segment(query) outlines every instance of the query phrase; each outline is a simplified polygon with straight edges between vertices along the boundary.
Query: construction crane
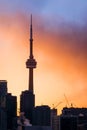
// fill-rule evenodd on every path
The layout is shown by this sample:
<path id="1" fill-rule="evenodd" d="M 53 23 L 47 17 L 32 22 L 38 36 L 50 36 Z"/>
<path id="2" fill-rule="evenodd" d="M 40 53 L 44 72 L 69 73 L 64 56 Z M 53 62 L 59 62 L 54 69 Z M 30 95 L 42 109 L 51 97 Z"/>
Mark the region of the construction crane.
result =
<path id="1" fill-rule="evenodd" d="M 73 103 L 69 103 L 69 102 L 65 94 L 64 95 L 65 99 L 68 106 L 69 107 L 75 107 L 77 106 Z"/>
<path id="2" fill-rule="evenodd" d="M 67 103 L 68 107 L 70 106 L 67 98 L 65 94 L 64 95 L 65 99 Z"/>
<path id="3" fill-rule="evenodd" d="M 63 102 L 58 102 L 58 103 L 55 107 L 53 103 L 53 109 L 57 109 L 55 108 L 57 107 Z"/>

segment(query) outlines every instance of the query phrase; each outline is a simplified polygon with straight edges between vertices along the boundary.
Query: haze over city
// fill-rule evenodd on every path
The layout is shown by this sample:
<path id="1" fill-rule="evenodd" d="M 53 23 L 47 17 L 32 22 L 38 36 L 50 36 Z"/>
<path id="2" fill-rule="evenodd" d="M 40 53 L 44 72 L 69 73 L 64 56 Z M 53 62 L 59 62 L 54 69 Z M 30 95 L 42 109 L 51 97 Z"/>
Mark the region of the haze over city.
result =
<path id="1" fill-rule="evenodd" d="M 68 105 L 64 95 L 66 95 L 67 99 L 70 105 L 72 103 L 76 107 L 87 107 L 87 101 L 86 103 L 87 93 L 87 36 L 87 18 L 86 14 L 87 10 L 87 1 L 77 0 L 78 1 L 72 0 L 68 1 L 62 0 L 57 1 L 57 0 L 51 1 L 53 0 L 42 0 L 44 1 L 39 0 L 35 1 L 28 0 L 22 1 L 24 0 L 0 0 L 0 80 L 7 80 L 8 84 L 8 91 L 19 97 L 21 91 L 28 89 L 28 71 L 26 68 L 25 62 L 29 55 L 29 35 L 30 16 L 32 12 L 33 18 L 33 26 L 34 52 L 34 56 L 37 61 L 37 67 L 34 71 L 34 92 L 36 96 L 36 105 L 47 104 L 52 107 L 57 105 L 59 102 L 63 102 L 58 106 L 59 112 L 64 106 Z"/>

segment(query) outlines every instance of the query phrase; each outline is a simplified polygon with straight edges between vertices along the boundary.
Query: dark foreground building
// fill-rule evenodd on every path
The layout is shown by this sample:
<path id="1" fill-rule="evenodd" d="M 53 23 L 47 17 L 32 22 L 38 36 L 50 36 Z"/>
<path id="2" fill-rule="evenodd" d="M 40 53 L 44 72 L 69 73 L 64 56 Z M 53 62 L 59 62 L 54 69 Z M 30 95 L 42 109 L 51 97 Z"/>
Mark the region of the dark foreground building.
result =
<path id="1" fill-rule="evenodd" d="M 0 80 L 0 130 L 7 130 L 7 118 L 6 105 L 6 101 L 7 87 L 7 81 L 5 80 Z"/>
<path id="2" fill-rule="evenodd" d="M 7 81 L 5 80 L 0 80 L 0 130 L 12 130 L 13 126 L 13 120 L 16 116 L 17 118 L 17 97 L 15 96 L 13 96 L 9 93 L 7 93 Z"/>
<path id="3" fill-rule="evenodd" d="M 5 109 L 0 107 L 0 130 L 7 130 L 7 121 L 6 110 Z"/>
<path id="4" fill-rule="evenodd" d="M 25 130 L 52 130 L 51 127 L 45 126 L 28 126 L 23 129 Z"/>
<path id="5" fill-rule="evenodd" d="M 63 107 L 62 114 L 63 115 L 72 115 L 77 117 L 78 119 L 78 125 L 82 124 L 86 124 L 87 122 L 87 108 L 75 108 L 73 107 L 69 108 L 65 107 L 64 109 Z"/>
<path id="6" fill-rule="evenodd" d="M 51 126 L 52 130 L 59 130 L 59 116 L 57 116 L 57 109 L 53 108 L 52 110 L 51 108 Z"/>
<path id="7" fill-rule="evenodd" d="M 6 101 L 7 89 L 7 81 L 5 80 L 0 80 L 0 105 L 2 108 L 6 108 Z"/>
<path id="8" fill-rule="evenodd" d="M 23 112 L 24 112 L 25 117 L 29 119 L 31 124 L 32 122 L 32 112 L 35 105 L 35 95 L 31 92 L 27 90 L 25 91 L 23 91 L 20 97 L 20 111 Z"/>
<path id="9" fill-rule="evenodd" d="M 32 124 L 32 112 L 35 105 L 35 97 L 33 87 L 33 69 L 36 68 L 36 64 L 37 64 L 34 58 L 33 53 L 33 38 L 32 23 L 32 17 L 31 15 L 31 19 L 30 32 L 30 54 L 28 60 L 27 58 L 26 66 L 29 70 L 29 83 L 28 90 L 23 91 L 20 97 L 20 111 L 25 113 L 25 117 L 29 119 L 31 124 Z"/>
<path id="10" fill-rule="evenodd" d="M 60 130 L 77 130 L 77 117 L 73 116 L 60 116 Z"/>
<path id="11" fill-rule="evenodd" d="M 77 130 L 87 130 L 87 108 L 76 108 L 72 107 L 68 108 L 67 107 L 63 108 L 62 112 L 62 116 L 76 116 L 77 120 L 77 128 L 78 126 Z"/>
<path id="12" fill-rule="evenodd" d="M 14 120 L 17 116 L 17 97 L 16 96 L 12 96 L 11 93 L 7 93 L 6 98 L 6 105 L 7 119 L 7 129 L 12 130 L 12 128 L 14 127 L 13 123 L 14 125 Z"/>
<path id="13" fill-rule="evenodd" d="M 51 112 L 50 107 L 46 105 L 41 105 L 43 106 L 38 106 L 33 109 L 33 125 L 40 126 L 51 126 Z"/>

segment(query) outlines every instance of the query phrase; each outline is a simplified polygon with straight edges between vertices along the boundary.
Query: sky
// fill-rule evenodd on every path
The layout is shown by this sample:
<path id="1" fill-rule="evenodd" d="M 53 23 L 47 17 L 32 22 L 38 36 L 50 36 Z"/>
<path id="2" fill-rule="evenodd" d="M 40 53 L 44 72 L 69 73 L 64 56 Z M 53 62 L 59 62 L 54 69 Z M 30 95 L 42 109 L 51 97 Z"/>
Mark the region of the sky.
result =
<path id="1" fill-rule="evenodd" d="M 18 98 L 18 105 L 21 92 L 28 89 L 28 69 L 26 69 L 26 62 L 29 56 L 29 37 L 30 15 L 33 14 L 33 25 L 34 53 L 34 57 L 37 62 L 37 67 L 34 71 L 34 91 L 36 98 L 36 105 L 46 105 L 48 104 L 51 108 L 55 107 L 58 109 L 58 113 L 61 113 L 62 108 L 66 106 L 70 107 L 72 103 L 74 107 L 87 107 L 87 100 L 86 102 L 87 96 L 87 14 L 87 1 L 85 0 L 45 0 L 0 0 L 0 80 L 7 80 L 8 84 L 8 92 L 12 93 L 12 95 L 16 95 Z"/>

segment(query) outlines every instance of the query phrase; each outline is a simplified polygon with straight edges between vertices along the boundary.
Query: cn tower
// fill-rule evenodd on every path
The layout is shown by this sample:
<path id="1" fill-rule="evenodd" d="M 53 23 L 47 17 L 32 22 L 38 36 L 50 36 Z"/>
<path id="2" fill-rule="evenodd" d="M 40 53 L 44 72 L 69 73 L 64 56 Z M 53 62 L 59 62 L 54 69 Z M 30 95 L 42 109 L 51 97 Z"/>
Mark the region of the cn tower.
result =
<path id="1" fill-rule="evenodd" d="M 30 27 L 30 49 L 29 47 L 30 52 L 29 57 L 26 62 L 26 68 L 30 69 L 29 70 L 29 78 L 28 83 L 29 81 L 28 90 L 22 91 L 22 94 L 20 96 L 20 112 L 24 112 L 25 113 L 25 117 L 29 119 L 31 124 L 32 122 L 32 115 L 33 109 L 35 106 L 35 97 L 34 92 L 33 88 L 34 90 L 33 86 L 34 88 L 33 83 L 33 69 L 36 68 L 36 64 L 37 64 L 34 58 L 33 53 L 33 37 L 32 22 L 32 16 L 31 14 Z"/>
<path id="2" fill-rule="evenodd" d="M 31 14 L 31 18 L 30 31 L 30 52 L 29 59 L 27 59 L 26 66 L 29 70 L 29 86 L 28 87 L 29 91 L 33 93 L 33 69 L 36 68 L 36 64 L 37 64 L 36 60 L 34 59 L 33 52 L 33 36 L 32 23 L 32 16 Z"/>

